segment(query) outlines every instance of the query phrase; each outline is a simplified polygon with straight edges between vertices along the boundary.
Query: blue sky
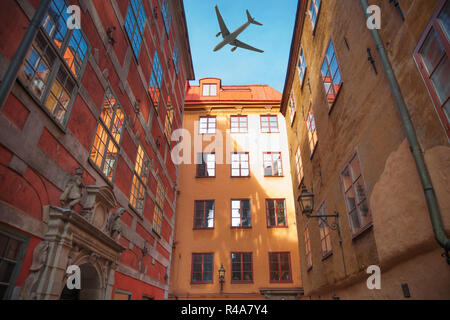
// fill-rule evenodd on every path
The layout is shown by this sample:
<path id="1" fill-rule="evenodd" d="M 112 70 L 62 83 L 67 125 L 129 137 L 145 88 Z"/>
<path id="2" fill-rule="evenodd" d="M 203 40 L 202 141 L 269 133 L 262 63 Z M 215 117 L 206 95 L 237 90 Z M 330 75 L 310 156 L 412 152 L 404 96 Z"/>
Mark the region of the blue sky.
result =
<path id="1" fill-rule="evenodd" d="M 279 91 L 283 90 L 297 5 L 297 0 L 247 0 L 243 1 L 229 0 L 184 0 L 185 9 L 196 80 L 190 84 L 198 84 L 198 80 L 205 77 L 220 77 L 224 85 L 245 84 L 267 84 Z M 229 51 L 233 48 L 229 45 L 214 53 L 213 48 L 223 39 L 215 36 L 220 31 L 214 7 L 217 4 L 230 33 L 247 21 L 245 10 L 248 9 L 253 17 L 264 26 L 250 25 L 237 39 L 264 51 L 264 53 L 259 53 L 238 48 L 233 52 Z"/>

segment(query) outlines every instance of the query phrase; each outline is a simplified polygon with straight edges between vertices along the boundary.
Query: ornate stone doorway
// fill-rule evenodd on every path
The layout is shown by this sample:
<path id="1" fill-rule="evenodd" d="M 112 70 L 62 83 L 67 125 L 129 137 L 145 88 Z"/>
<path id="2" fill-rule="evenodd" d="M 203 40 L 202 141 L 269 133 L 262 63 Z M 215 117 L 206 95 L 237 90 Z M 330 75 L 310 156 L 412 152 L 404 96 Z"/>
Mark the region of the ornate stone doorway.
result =
<path id="1" fill-rule="evenodd" d="M 82 300 L 110 299 L 114 283 L 115 271 L 121 253 L 125 250 L 114 238 L 118 229 L 117 222 L 123 209 L 110 214 L 111 210 L 117 206 L 117 202 L 112 191 L 109 187 L 102 187 L 88 186 L 87 191 L 87 197 L 82 211 L 78 213 L 73 210 L 50 206 L 46 208 L 48 217 L 48 228 L 43 241 L 36 248 L 33 255 L 33 262 L 30 274 L 25 282 L 21 295 L 21 299 L 59 299 Z M 68 277 L 67 268 L 72 265 L 80 267 L 81 286 L 80 290 L 73 289 L 69 290 L 66 285 Z"/>

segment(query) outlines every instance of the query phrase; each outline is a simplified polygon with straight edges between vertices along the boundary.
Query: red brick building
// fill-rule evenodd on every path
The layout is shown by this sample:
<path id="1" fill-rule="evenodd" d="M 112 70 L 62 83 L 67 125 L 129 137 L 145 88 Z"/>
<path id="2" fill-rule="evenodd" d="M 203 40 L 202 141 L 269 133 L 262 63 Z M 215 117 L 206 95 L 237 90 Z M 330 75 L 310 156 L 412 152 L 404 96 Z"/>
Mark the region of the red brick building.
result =
<path id="1" fill-rule="evenodd" d="M 176 198 L 177 169 L 171 161 L 170 150 L 175 143 L 170 140 L 172 130 L 181 127 L 186 81 L 194 78 L 188 35 L 182 0 L 141 0 L 121 1 L 52 0 L 14 79 L 10 93 L 0 108 L 0 299 L 167 299 Z M 36 0 L 7 0 L 0 3 L 0 74 L 2 81 L 15 56 L 34 15 L 45 2 Z M 81 273 L 81 290 L 67 290 L 68 265 L 79 265 Z M 66 23 L 70 16 L 66 8 L 71 5 L 79 5 L 81 16 L 81 29 L 69 29 Z"/>

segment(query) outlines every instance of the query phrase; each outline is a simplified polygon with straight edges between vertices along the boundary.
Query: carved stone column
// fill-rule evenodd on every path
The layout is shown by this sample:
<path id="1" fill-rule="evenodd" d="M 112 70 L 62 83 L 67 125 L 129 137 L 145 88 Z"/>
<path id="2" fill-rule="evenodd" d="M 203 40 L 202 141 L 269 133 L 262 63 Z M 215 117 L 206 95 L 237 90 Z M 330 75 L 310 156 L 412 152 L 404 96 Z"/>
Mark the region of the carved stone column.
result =
<path id="1" fill-rule="evenodd" d="M 35 295 L 36 299 L 42 299 L 46 300 L 51 299 L 59 299 L 62 290 L 64 286 L 63 281 L 66 271 L 66 267 L 69 254 L 72 248 L 72 230 L 67 218 L 71 215 L 75 215 L 76 213 L 70 210 L 51 206 L 49 209 L 49 217 L 48 230 L 44 239 L 48 244 L 48 256 L 37 287 Z"/>

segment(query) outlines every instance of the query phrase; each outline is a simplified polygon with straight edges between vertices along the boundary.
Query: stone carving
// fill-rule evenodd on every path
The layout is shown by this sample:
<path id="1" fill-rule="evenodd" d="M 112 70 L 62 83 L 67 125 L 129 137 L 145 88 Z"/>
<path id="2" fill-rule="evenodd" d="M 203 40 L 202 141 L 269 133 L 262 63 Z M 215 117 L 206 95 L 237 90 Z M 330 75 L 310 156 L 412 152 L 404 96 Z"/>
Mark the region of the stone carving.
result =
<path id="1" fill-rule="evenodd" d="M 79 254 L 81 252 L 81 248 L 74 244 L 70 252 L 69 252 L 67 261 L 66 270 L 71 265 L 72 265 L 75 260 L 75 259 Z"/>
<path id="2" fill-rule="evenodd" d="M 119 209 L 111 214 L 110 214 L 107 225 L 107 231 L 112 238 L 115 239 L 118 234 L 119 236 L 117 240 L 121 239 L 120 238 L 121 232 L 121 223 L 120 219 L 123 214 L 125 210 L 124 208 L 119 208 Z"/>
<path id="3" fill-rule="evenodd" d="M 88 260 L 88 262 L 93 265 L 95 265 L 98 261 L 100 259 L 100 255 L 94 252 L 93 252 L 89 255 Z"/>
<path id="4" fill-rule="evenodd" d="M 60 197 L 60 202 L 63 207 L 64 208 L 72 210 L 76 204 L 80 203 L 82 196 L 82 188 L 84 188 L 82 181 L 83 169 L 78 167 L 75 171 L 75 175 L 71 177 L 67 183 L 64 191 Z"/>
<path id="5" fill-rule="evenodd" d="M 36 296 L 37 286 L 42 275 L 43 270 L 47 259 L 49 249 L 49 245 L 47 241 L 41 241 L 34 250 L 32 264 L 30 268 L 30 272 L 25 282 L 21 292 L 20 298 L 23 300 L 35 300 Z"/>

